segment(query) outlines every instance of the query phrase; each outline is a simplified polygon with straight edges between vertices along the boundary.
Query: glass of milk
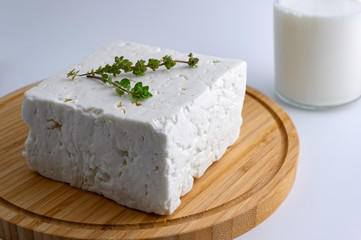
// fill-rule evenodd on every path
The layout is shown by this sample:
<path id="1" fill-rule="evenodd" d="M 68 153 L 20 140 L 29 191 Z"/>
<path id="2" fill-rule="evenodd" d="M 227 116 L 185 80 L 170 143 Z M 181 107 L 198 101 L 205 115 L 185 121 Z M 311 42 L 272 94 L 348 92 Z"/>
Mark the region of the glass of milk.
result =
<path id="1" fill-rule="evenodd" d="M 353 101 L 361 96 L 361 0 L 274 0 L 274 36 L 275 58 L 275 86 L 277 95 L 286 102 L 294 106 L 311 109 L 321 109 L 341 105 Z"/>

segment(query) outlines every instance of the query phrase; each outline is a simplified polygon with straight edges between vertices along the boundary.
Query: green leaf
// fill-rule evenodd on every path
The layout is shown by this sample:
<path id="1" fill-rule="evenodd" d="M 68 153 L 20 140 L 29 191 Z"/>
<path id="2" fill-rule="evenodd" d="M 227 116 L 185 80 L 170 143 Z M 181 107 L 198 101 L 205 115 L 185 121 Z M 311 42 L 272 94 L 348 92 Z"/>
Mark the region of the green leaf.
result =
<path id="1" fill-rule="evenodd" d="M 142 88 L 142 82 L 137 82 L 134 87 L 135 91 L 139 90 L 137 89 L 141 90 Z"/>
<path id="2" fill-rule="evenodd" d="M 147 99 L 152 97 L 153 96 L 150 92 L 146 92 L 146 95 L 145 93 L 144 99 Z"/>
<path id="3" fill-rule="evenodd" d="M 73 76 L 73 74 L 75 70 L 76 69 L 72 69 L 68 74 L 67 72 L 67 78 L 70 78 L 68 77 Z"/>
<path id="4" fill-rule="evenodd" d="M 144 75 L 145 71 L 147 71 L 147 69 L 144 64 L 145 64 L 145 61 L 143 60 L 138 60 L 135 65 L 133 69 L 133 74 L 137 75 L 135 76 L 140 76 Z"/>
<path id="5" fill-rule="evenodd" d="M 112 84 L 112 77 L 108 77 L 108 82 L 111 86 Z"/>
<path id="6" fill-rule="evenodd" d="M 77 72 L 75 69 L 73 69 L 67 74 L 67 78 L 71 77 L 71 78 L 73 81 L 79 72 L 79 69 Z"/>
<path id="7" fill-rule="evenodd" d="M 141 99 L 140 95 L 136 93 L 133 93 L 131 94 L 132 98 L 137 99 Z"/>
<path id="8" fill-rule="evenodd" d="M 147 99 L 153 96 L 149 91 L 149 86 L 143 86 L 142 82 L 137 82 L 133 88 L 130 90 L 134 93 L 131 94 L 133 98 L 138 99 Z"/>
<path id="9" fill-rule="evenodd" d="M 123 56 L 119 57 L 116 56 L 115 58 L 115 62 L 119 64 L 124 58 Z"/>
<path id="10" fill-rule="evenodd" d="M 175 63 L 172 58 L 170 58 L 172 57 L 167 55 L 163 57 L 163 61 L 164 65 L 168 70 L 176 65 L 176 61 Z"/>
<path id="11" fill-rule="evenodd" d="M 147 65 L 154 71 L 159 67 L 160 61 L 161 60 L 155 59 L 150 59 L 149 58 L 148 63 Z"/>
<path id="12" fill-rule="evenodd" d="M 120 96 L 124 95 L 124 91 L 120 90 L 122 89 L 116 88 L 115 87 L 116 94 L 117 92 L 119 96 Z"/>
<path id="13" fill-rule="evenodd" d="M 118 65 L 118 67 L 124 71 L 124 72 L 128 72 L 132 71 L 132 65 L 133 63 L 127 59 L 123 59 Z"/>
<path id="14" fill-rule="evenodd" d="M 96 73 L 102 75 L 103 73 L 102 67 L 100 65 L 96 71 Z"/>
<path id="15" fill-rule="evenodd" d="M 128 89 L 129 91 L 130 87 L 130 80 L 127 78 L 123 78 L 120 83 L 119 85 L 121 85 L 123 87 Z"/>
<path id="16" fill-rule="evenodd" d="M 188 64 L 190 67 L 197 67 L 197 64 L 199 60 L 198 58 L 194 58 L 192 53 L 191 53 L 187 56 L 189 57 Z"/>
<path id="17" fill-rule="evenodd" d="M 108 75 L 106 74 L 102 74 L 102 78 L 104 79 L 108 79 Z"/>

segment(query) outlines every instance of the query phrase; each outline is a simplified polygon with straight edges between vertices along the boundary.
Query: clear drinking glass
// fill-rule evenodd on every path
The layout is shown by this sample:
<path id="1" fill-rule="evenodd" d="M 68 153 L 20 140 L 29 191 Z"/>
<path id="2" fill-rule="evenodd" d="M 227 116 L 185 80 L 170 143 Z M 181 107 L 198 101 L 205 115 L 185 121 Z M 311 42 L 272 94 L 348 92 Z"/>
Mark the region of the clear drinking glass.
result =
<path id="1" fill-rule="evenodd" d="M 298 107 L 312 109 L 319 109 L 333 107 L 354 101 L 361 96 L 361 1 L 357 0 L 274 0 L 274 36 L 275 70 L 275 86 L 277 95 L 285 102 Z"/>

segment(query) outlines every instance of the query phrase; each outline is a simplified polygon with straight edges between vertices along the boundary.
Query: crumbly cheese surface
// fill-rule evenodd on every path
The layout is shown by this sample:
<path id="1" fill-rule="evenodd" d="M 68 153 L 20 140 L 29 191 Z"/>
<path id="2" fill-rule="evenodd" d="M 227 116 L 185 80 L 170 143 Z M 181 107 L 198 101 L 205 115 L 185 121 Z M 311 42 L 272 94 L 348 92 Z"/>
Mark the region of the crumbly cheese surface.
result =
<path id="1" fill-rule="evenodd" d="M 149 86 L 153 97 L 144 101 L 135 101 L 126 95 L 119 97 L 111 86 L 96 80 L 80 77 L 70 80 L 65 76 L 73 67 L 83 73 L 101 65 L 112 64 L 115 56 L 123 56 L 134 62 L 140 59 L 161 58 L 165 55 L 169 55 L 176 59 L 188 60 L 187 54 L 133 43 L 116 42 L 108 45 L 89 56 L 81 62 L 47 79 L 25 93 L 22 114 L 23 120 L 31 127 L 26 142 L 24 155 L 30 168 L 44 176 L 60 181 L 66 182 L 73 186 L 98 193 L 128 207 L 159 214 L 170 214 L 180 205 L 180 197 L 191 190 L 193 183 L 193 177 L 200 177 L 209 166 L 223 155 L 227 148 L 237 140 L 242 122 L 241 114 L 246 86 L 246 62 L 239 60 L 226 59 L 194 54 L 200 59 L 197 68 L 192 68 L 185 64 L 178 63 L 171 71 L 161 67 L 155 71 L 148 69 L 144 76 L 138 77 L 129 73 L 119 75 L 114 81 L 126 77 Z"/>

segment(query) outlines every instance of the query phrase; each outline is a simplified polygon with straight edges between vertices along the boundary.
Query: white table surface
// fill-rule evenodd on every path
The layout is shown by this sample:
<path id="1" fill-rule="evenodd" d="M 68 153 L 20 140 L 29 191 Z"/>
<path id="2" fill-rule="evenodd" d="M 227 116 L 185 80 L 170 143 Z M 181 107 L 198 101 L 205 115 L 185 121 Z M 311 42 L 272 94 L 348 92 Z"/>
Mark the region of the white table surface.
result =
<path id="1" fill-rule="evenodd" d="M 150 1 L 96 1 L 74 0 L 50 1 L 45 0 L 27 1 L 8 1 L 0 0 L 0 97 L 22 87 L 50 76 L 75 63 L 94 51 L 110 42 L 120 40 L 132 41 L 187 52 L 193 52 L 224 57 L 245 59 L 248 63 L 248 84 L 267 95 L 281 105 L 293 120 L 299 134 L 300 142 L 300 150 L 298 170 L 294 186 L 287 198 L 274 214 L 258 226 L 237 239 L 266 239 L 270 240 L 291 239 L 361 239 L 361 104 L 361 100 L 337 109 L 325 111 L 309 111 L 293 108 L 284 104 L 275 96 L 273 84 L 273 21 L 272 0 L 197 1 L 185 0 L 175 2 L 162 0 Z"/>

